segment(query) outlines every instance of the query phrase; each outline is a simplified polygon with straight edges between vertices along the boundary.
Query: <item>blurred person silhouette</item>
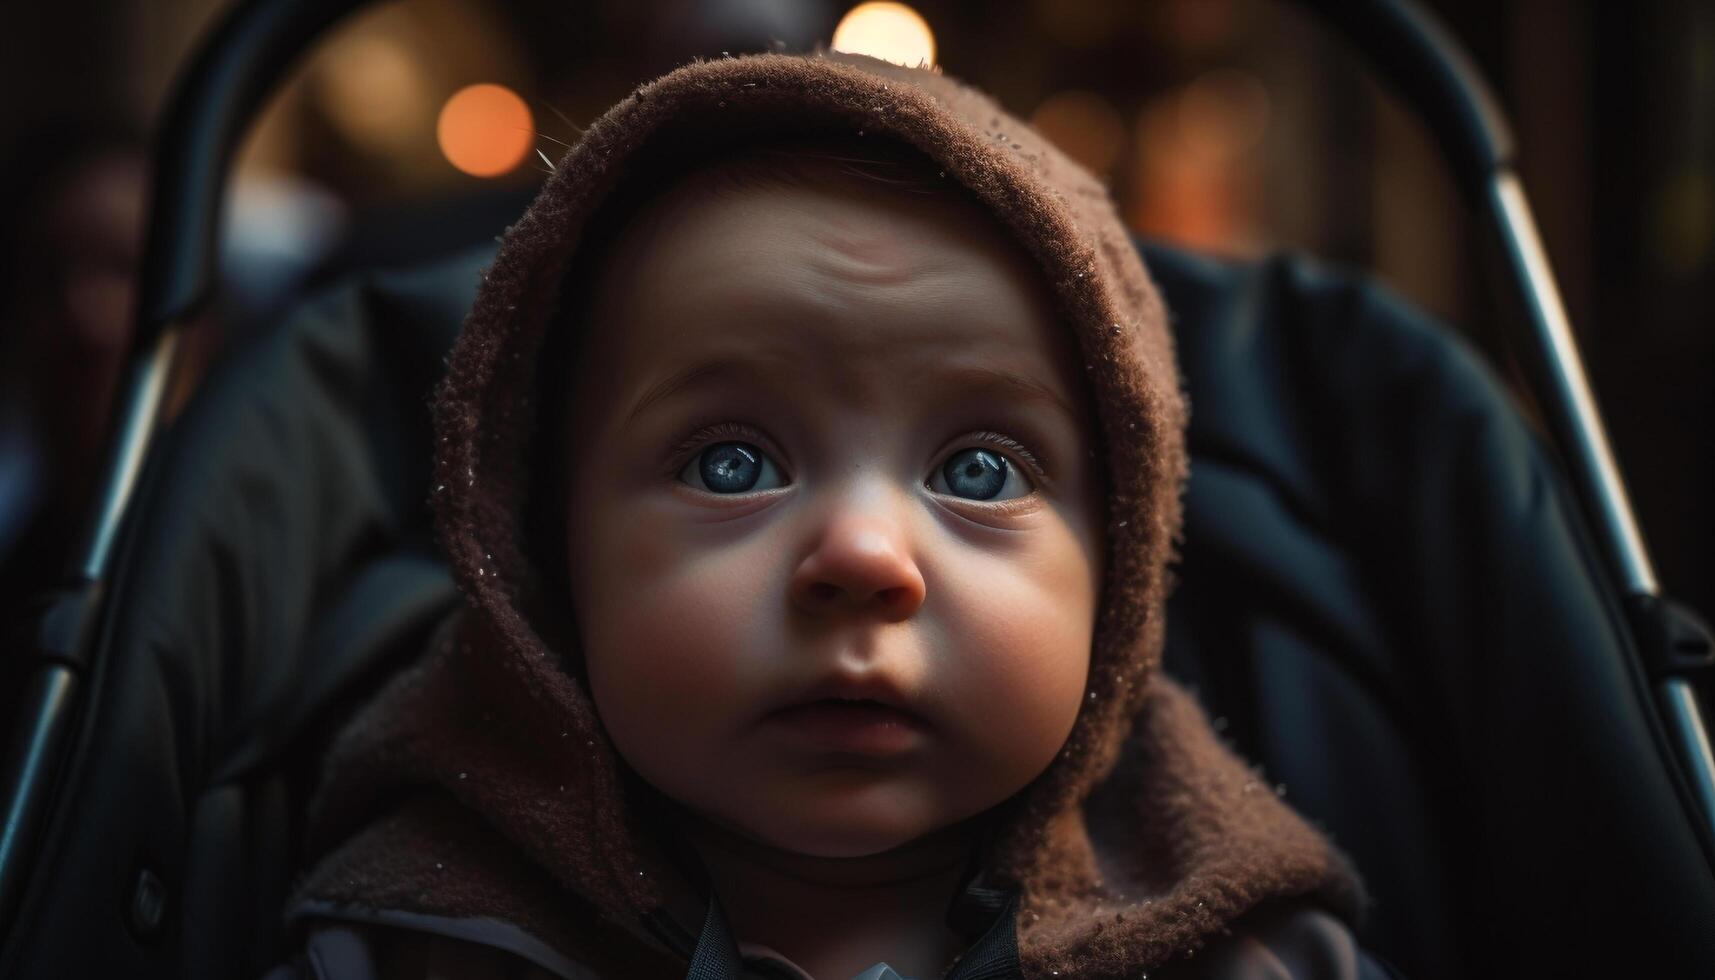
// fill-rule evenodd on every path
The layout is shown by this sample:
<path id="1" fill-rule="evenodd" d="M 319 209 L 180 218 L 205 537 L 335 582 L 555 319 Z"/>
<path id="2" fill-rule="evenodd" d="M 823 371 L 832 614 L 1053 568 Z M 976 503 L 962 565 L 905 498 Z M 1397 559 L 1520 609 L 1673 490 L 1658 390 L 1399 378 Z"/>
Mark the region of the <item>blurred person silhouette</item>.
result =
<path id="1" fill-rule="evenodd" d="M 11 637 L 30 623 L 27 612 L 63 571 L 89 511 L 135 325 L 138 279 L 145 238 L 149 167 L 143 136 L 120 125 L 57 123 L 28 132 L 0 156 L 0 634 Z M 220 295 L 188 324 L 166 397 L 165 418 L 172 419 L 232 334 L 246 331 L 286 301 L 343 230 L 345 208 L 333 196 L 299 177 L 269 176 L 242 178 L 234 189 L 223 229 Z M 21 657 L 9 657 L 1 670 L 8 676 L 22 668 Z"/>
<path id="2" fill-rule="evenodd" d="M 60 127 L 18 140 L 0 171 L 0 459 L 0 603 L 10 606 L 57 573 L 89 494 L 112 400 L 131 335 L 136 276 L 143 240 L 147 166 L 140 137 L 112 127 Z"/>

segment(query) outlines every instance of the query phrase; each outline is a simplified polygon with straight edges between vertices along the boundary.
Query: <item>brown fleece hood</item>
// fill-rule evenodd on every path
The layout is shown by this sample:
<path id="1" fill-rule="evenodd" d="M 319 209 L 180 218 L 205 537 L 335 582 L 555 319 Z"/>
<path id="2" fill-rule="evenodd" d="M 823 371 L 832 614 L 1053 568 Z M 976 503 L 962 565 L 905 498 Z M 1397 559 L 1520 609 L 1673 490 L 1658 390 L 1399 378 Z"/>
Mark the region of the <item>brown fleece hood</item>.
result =
<path id="1" fill-rule="evenodd" d="M 338 742 L 311 823 L 311 852 L 323 859 L 300 894 L 324 903 L 514 921 L 551 945 L 588 945 L 578 915 L 624 931 L 664 904 L 660 857 L 640 826 L 633 789 L 555 630 L 535 614 L 542 577 L 526 555 L 522 523 L 532 479 L 537 360 L 584 224 L 642 148 L 735 134 L 869 133 L 914 146 L 994 213 L 1038 263 L 1081 352 L 1108 474 L 1105 583 L 1091 653 L 1088 696 L 1061 755 L 1008 808 L 983 857 L 986 879 L 1019 892 L 1017 934 L 1025 976 L 1129 977 L 1192 952 L 1265 900 L 1306 896 L 1350 919 L 1362 899 L 1344 860 L 1220 743 L 1190 697 L 1155 671 L 1163 647 L 1163 615 L 1187 465 L 1183 439 L 1186 413 L 1164 308 L 1101 183 L 986 96 L 937 73 L 852 56 L 771 54 L 692 63 L 638 89 L 591 125 L 505 239 L 455 347 L 434 408 L 439 451 L 434 499 L 439 529 L 469 610 L 417 667 L 398 677 Z"/>

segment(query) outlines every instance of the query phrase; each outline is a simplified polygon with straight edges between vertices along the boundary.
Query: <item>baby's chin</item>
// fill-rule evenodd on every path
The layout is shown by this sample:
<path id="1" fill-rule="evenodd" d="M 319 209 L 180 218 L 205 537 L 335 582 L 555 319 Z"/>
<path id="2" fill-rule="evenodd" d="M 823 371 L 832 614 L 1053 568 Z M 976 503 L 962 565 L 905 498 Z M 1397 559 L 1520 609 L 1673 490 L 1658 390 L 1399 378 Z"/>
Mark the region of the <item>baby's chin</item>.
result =
<path id="1" fill-rule="evenodd" d="M 899 826 L 888 826 L 877 821 L 854 820 L 835 824 L 822 823 L 810 824 L 801 822 L 790 826 L 762 828 L 748 835 L 752 840 L 782 852 L 809 858 L 852 859 L 878 856 L 906 847 L 939 828 L 924 830 Z"/>
<path id="2" fill-rule="evenodd" d="M 784 854 L 820 859 L 849 859 L 879 856 L 948 836 L 968 814 L 943 812 L 945 801 L 914 798 L 909 794 L 879 790 L 865 792 L 831 793 L 812 799 L 798 799 L 789 805 L 743 809 L 717 820 L 720 826 L 750 842 Z"/>

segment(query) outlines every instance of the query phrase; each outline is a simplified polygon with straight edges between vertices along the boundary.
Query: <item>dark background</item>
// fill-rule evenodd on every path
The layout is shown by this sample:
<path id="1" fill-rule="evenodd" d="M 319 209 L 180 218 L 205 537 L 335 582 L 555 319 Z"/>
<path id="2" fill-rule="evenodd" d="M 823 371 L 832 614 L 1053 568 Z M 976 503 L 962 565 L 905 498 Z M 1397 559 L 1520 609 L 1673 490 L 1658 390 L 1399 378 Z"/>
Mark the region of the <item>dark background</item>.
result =
<path id="1" fill-rule="evenodd" d="M 924 0 L 914 5 L 934 30 L 940 66 L 989 90 L 1109 178 L 1127 219 L 1138 232 L 1227 254 L 1251 255 L 1289 247 L 1369 270 L 1504 361 L 1475 229 L 1418 126 L 1366 78 L 1361 64 L 1292 5 L 1272 0 L 1024 0 L 961 4 Z M 1437 0 L 1429 5 L 1474 54 L 1516 124 L 1522 172 L 1664 588 L 1707 612 L 1715 609 L 1710 428 L 1715 335 L 1708 316 L 1715 269 L 1715 11 L 1708 2 L 1576 3 L 1557 0 Z M 763 48 L 771 37 L 798 51 L 828 37 L 848 5 L 818 0 L 408 0 L 376 6 L 328 40 L 270 105 L 241 157 L 228 296 L 201 328 L 192 363 L 204 365 L 285 302 L 310 268 L 362 259 L 396 263 L 499 232 L 544 169 L 534 156 L 503 178 L 477 179 L 457 171 L 435 145 L 435 113 L 453 92 L 475 82 L 498 82 L 522 94 L 534 114 L 537 146 L 549 154 L 630 88 L 692 57 Z M 212 0 L 55 0 L 7 4 L 0 16 L 0 194 L 7 247 L 0 305 L 0 401 L 65 405 L 101 417 L 115 346 L 69 353 L 25 336 L 51 321 L 19 313 L 59 280 L 37 271 L 47 204 L 95 157 L 137 160 L 180 62 L 223 5 Z M 0 537 L 0 561 L 47 567 L 70 540 L 67 519 Z M 37 507 L 73 512 L 87 492 L 87 464 L 69 449 L 55 457 Z M 103 214 L 122 244 L 137 237 L 136 214 L 117 204 Z M 118 188 L 143 186 L 121 166 Z M 110 268 L 135 258 L 116 245 Z"/>

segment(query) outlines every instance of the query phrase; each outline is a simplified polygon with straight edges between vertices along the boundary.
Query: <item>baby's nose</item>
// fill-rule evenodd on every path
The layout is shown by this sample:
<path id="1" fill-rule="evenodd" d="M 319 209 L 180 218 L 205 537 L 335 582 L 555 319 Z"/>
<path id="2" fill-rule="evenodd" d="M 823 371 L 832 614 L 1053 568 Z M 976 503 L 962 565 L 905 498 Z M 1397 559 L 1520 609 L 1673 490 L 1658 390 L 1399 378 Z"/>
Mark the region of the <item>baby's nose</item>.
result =
<path id="1" fill-rule="evenodd" d="M 907 545 L 903 528 L 869 513 L 838 516 L 826 525 L 819 539 L 794 572 L 790 588 L 793 604 L 816 616 L 869 613 L 891 622 L 907 619 L 921 606 L 925 596 L 925 581 Z"/>

